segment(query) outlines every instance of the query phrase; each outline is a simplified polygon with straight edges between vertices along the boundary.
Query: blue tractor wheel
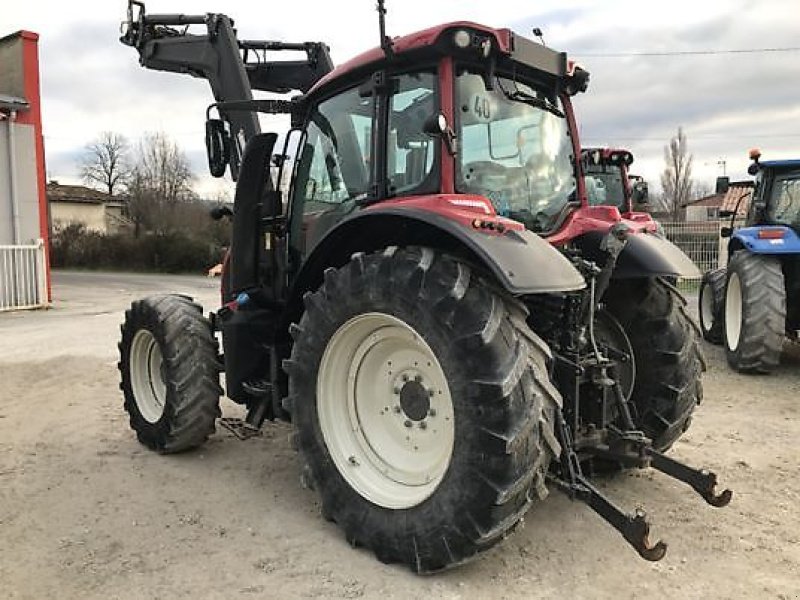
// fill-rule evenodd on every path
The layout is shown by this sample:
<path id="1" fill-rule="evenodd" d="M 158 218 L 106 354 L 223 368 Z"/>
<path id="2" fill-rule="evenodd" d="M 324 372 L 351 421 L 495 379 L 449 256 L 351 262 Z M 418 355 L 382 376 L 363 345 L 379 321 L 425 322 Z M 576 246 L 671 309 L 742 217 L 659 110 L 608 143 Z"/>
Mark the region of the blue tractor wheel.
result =
<path id="1" fill-rule="evenodd" d="M 743 250 L 735 253 L 728 263 L 725 292 L 724 341 L 727 360 L 731 367 L 743 373 L 769 373 L 778 366 L 785 334 L 786 310 L 786 295 L 783 272 L 780 261 L 773 256 L 752 254 Z"/>

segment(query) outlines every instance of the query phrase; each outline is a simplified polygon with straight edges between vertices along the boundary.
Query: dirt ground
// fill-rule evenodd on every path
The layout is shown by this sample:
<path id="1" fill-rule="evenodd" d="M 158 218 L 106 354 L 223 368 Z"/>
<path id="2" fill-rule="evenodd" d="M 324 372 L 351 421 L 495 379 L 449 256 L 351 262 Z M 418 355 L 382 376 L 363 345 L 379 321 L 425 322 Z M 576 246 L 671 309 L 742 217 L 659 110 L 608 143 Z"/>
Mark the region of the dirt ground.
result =
<path id="1" fill-rule="evenodd" d="M 288 442 L 286 425 L 266 426 L 263 437 L 242 442 L 221 430 L 199 451 L 164 458 L 139 446 L 127 423 L 117 385 L 116 344 L 122 312 L 131 299 L 156 291 L 188 291 L 211 307 L 216 301 L 216 282 L 202 278 L 56 273 L 54 291 L 57 299 L 52 310 L 0 314 L 0 597 L 17 599 L 304 598 L 777 598 L 800 599 L 800 356 L 793 347 L 778 372 L 768 377 L 745 377 L 728 371 L 720 348 L 705 346 L 709 367 L 705 380 L 705 398 L 688 433 L 674 447 L 672 455 L 717 471 L 723 484 L 736 491 L 729 508 L 711 509 L 688 488 L 652 471 L 629 473 L 600 485 L 624 507 L 644 506 L 654 523 L 653 538 L 661 536 L 671 545 L 665 559 L 655 564 L 643 561 L 589 509 L 554 492 L 526 516 L 525 526 L 496 548 L 466 566 L 439 575 L 419 577 L 400 567 L 383 565 L 365 551 L 350 548 L 337 528 L 320 517 L 315 494 L 301 487 L 297 459 Z M 226 401 L 223 413 L 238 417 L 238 407 Z"/>

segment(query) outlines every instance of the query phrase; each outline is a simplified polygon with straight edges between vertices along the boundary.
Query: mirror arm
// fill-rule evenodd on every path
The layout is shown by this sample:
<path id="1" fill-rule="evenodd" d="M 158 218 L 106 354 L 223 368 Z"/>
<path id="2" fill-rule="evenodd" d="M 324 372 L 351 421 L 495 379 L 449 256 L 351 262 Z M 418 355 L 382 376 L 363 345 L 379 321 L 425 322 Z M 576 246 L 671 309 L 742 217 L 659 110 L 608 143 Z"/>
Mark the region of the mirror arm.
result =
<path id="1" fill-rule="evenodd" d="M 442 137 L 444 141 L 448 151 L 451 156 L 456 156 L 457 152 L 456 143 L 456 136 L 452 128 L 448 127 L 442 132 Z"/>

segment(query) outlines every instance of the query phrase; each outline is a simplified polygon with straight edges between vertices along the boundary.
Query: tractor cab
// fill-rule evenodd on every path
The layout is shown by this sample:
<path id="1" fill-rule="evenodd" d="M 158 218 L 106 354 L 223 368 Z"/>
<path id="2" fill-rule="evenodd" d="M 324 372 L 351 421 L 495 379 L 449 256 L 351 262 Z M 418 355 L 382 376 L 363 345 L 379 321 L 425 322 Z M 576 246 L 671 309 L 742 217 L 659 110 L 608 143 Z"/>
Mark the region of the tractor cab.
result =
<path id="1" fill-rule="evenodd" d="M 291 185 L 279 191 L 290 205 L 289 230 L 296 234 L 290 244 L 296 265 L 302 263 L 327 236 L 331 229 L 361 211 L 371 214 L 411 211 L 427 220 L 448 216 L 484 233 L 514 229 L 541 233 L 553 230 L 579 198 L 578 144 L 569 96 L 587 89 L 588 72 L 570 66 L 564 55 L 503 29 L 494 29 L 472 23 L 460 22 L 434 27 L 409 36 L 398 37 L 339 66 L 316 83 L 296 104 L 298 146 Z M 293 154 L 288 145 L 283 154 Z"/>
<path id="2" fill-rule="evenodd" d="M 634 161 L 632 153 L 626 149 L 602 148 L 582 148 L 579 164 L 585 188 L 585 194 L 557 230 L 547 235 L 550 242 L 556 245 L 564 245 L 586 233 L 600 230 L 604 232 L 617 223 L 622 223 L 633 232 L 655 233 L 659 227 L 646 210 L 648 206 L 648 186 L 641 176 L 629 174 L 628 168 Z"/>
<path id="3" fill-rule="evenodd" d="M 632 153 L 626 150 L 606 148 L 583 148 L 581 156 L 582 166 L 586 184 L 587 202 L 588 206 L 616 206 L 624 216 L 636 212 L 644 212 L 648 205 L 648 185 L 641 176 L 629 174 L 628 168 L 634 161 Z"/>
<path id="4" fill-rule="evenodd" d="M 760 161 L 760 152 L 756 150 L 751 153 L 752 162 L 747 171 L 755 177 L 755 185 L 747 217 L 747 225 L 767 225 L 784 226 L 800 232 L 800 160 L 784 160 Z"/>

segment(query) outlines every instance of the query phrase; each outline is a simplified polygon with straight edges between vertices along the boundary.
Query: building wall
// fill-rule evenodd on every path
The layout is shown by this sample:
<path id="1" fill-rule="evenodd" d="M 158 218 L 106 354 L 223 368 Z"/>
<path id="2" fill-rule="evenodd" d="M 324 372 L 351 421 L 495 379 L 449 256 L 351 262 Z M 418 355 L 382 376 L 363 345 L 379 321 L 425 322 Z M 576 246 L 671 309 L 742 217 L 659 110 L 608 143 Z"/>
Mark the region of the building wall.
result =
<path id="1" fill-rule="evenodd" d="M 104 204 L 77 203 L 69 202 L 50 202 L 50 212 L 53 228 L 56 229 L 72 224 L 83 224 L 87 229 L 102 233 L 107 232 L 107 226 Z"/>
<path id="2" fill-rule="evenodd" d="M 12 184 L 15 186 L 19 217 L 19 238 L 16 244 L 28 244 L 41 237 L 40 224 L 40 207 L 38 189 L 36 153 L 34 126 L 17 122 L 12 125 L 7 119 L 0 122 L 0 245 L 9 245 L 14 243 L 14 231 L 12 197 Z M 13 140 L 15 159 L 15 176 L 11 178 L 11 164 L 9 150 L 9 130 L 13 130 Z"/>
<path id="3" fill-rule="evenodd" d="M 120 203 L 106 203 L 104 212 L 106 232 L 110 234 L 117 233 L 131 226 L 130 220 L 124 215 L 124 205 Z"/>
<path id="4" fill-rule="evenodd" d="M 707 221 L 716 220 L 718 217 L 718 207 L 700 206 L 693 206 L 691 205 L 686 207 L 686 221 L 694 222 L 695 221 Z"/>

